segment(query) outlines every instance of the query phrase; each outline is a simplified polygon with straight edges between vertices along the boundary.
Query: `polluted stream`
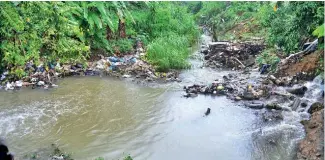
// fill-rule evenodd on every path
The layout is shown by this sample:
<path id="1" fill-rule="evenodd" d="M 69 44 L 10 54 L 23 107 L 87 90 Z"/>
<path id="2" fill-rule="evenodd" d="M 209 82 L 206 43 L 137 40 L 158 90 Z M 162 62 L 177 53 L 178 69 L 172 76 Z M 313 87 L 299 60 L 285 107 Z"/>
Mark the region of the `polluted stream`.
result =
<path id="1" fill-rule="evenodd" d="M 234 71 L 216 70 L 202 67 L 203 63 L 202 56 L 196 52 L 189 61 L 192 65 L 191 69 L 185 70 L 179 75 L 183 82 L 177 83 L 159 84 L 149 87 L 135 84 L 131 82 L 108 77 L 69 77 L 58 82 L 59 87 L 51 90 L 31 89 L 26 88 L 18 91 L 0 91 L 0 137 L 5 138 L 11 150 L 18 159 L 23 159 L 24 155 L 46 147 L 54 143 L 66 152 L 71 153 L 73 158 L 77 160 L 93 160 L 98 157 L 115 160 L 124 157 L 129 154 L 136 160 L 154 160 L 181 159 L 196 160 L 200 159 L 209 160 L 248 160 L 252 159 L 267 160 L 293 160 L 296 153 L 297 142 L 304 137 L 304 129 L 300 122 L 302 116 L 297 112 L 290 111 L 283 113 L 284 120 L 274 123 L 267 123 L 262 120 L 260 110 L 255 110 L 244 107 L 241 103 L 232 101 L 223 96 L 209 96 L 199 95 L 194 98 L 183 98 L 183 86 L 198 83 L 208 83 Z M 203 35 L 201 39 L 205 43 L 211 42 L 211 37 Z M 207 108 L 211 108 L 211 115 L 203 116 Z"/>

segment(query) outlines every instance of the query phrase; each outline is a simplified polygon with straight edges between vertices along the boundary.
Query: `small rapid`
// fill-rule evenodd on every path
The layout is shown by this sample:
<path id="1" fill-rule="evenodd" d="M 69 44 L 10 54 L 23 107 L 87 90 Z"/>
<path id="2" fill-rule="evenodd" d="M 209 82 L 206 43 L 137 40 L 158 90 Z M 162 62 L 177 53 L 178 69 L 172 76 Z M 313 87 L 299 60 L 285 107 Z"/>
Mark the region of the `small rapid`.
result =
<path id="1" fill-rule="evenodd" d="M 292 103 L 285 102 L 281 104 L 283 108 L 287 108 L 287 111 L 283 111 L 282 113 L 283 120 L 278 123 L 272 124 L 267 124 L 258 131 L 252 134 L 253 138 L 253 144 L 255 151 L 253 155 L 254 159 L 267 160 L 289 160 L 296 159 L 296 156 L 298 144 L 305 136 L 305 131 L 304 127 L 301 123 L 301 121 L 310 119 L 310 115 L 308 112 L 308 110 L 313 103 L 318 102 L 323 102 L 323 96 L 322 94 L 323 90 L 323 82 L 321 77 L 317 76 L 313 81 L 302 84 L 308 88 L 307 92 L 300 99 L 306 106 L 300 104 L 294 112 L 291 108 Z"/>

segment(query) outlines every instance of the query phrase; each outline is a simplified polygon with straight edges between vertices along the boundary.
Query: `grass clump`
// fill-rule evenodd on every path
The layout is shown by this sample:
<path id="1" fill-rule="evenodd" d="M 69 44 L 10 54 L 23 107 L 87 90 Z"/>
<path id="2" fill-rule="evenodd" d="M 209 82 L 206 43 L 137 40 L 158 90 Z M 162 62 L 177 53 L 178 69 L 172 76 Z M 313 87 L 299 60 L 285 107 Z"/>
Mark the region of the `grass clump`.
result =
<path id="1" fill-rule="evenodd" d="M 190 43 L 189 39 L 185 36 L 181 36 L 174 34 L 169 34 L 164 36 L 154 39 L 148 46 L 146 58 L 148 59 L 148 61 L 156 66 L 158 71 L 167 71 L 170 69 L 183 69 L 189 67 L 189 65 L 187 61 L 190 51 L 189 49 Z"/>

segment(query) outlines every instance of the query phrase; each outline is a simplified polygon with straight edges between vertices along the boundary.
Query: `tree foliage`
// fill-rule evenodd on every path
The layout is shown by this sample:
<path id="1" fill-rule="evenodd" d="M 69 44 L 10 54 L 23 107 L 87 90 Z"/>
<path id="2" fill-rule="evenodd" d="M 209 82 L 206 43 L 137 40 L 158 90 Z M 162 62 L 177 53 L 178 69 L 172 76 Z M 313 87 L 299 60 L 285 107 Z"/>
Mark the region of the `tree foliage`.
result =
<path id="1" fill-rule="evenodd" d="M 16 71 L 21 71 L 26 61 L 33 60 L 37 63 L 41 57 L 48 59 L 62 58 L 64 60 L 68 60 L 69 58 L 80 59 L 85 59 L 89 52 L 89 47 L 74 37 L 75 35 L 80 34 L 81 30 L 68 19 L 66 14 L 69 9 L 70 8 L 62 3 L 64 2 L 19 2 L 2 2 L 0 5 L 0 38 L 1 42 L 0 51 L 0 59 L 2 68 L 10 66 L 13 72 Z"/>
<path id="2" fill-rule="evenodd" d="M 233 28 L 236 24 L 244 22 L 249 19 L 253 19 L 254 21 L 259 27 L 253 29 L 258 30 L 265 31 L 264 37 L 265 36 L 267 44 L 271 47 L 276 46 L 278 47 L 287 54 L 294 52 L 300 49 L 303 43 L 313 38 L 312 33 L 316 28 L 324 23 L 324 2 L 203 2 L 203 7 L 197 14 L 198 21 L 207 25 L 212 29 L 215 39 L 219 36 L 223 36 L 226 32 Z M 316 30 L 320 31 L 321 34 L 321 30 Z"/>
<path id="3" fill-rule="evenodd" d="M 267 28 L 267 41 L 269 45 L 275 45 L 279 47 L 287 54 L 294 52 L 300 49 L 303 43 L 312 38 L 312 32 L 320 25 L 324 23 L 324 2 L 277 2 L 280 4 L 276 12 L 272 10 L 271 6 L 269 5 L 264 6 L 260 13 L 261 16 L 260 19 L 262 26 Z"/>
<path id="4" fill-rule="evenodd" d="M 107 54 L 111 54 L 118 50 L 124 53 L 131 51 L 136 38 L 140 39 L 147 44 L 163 37 L 170 33 L 185 36 L 190 42 L 194 40 L 197 32 L 195 27 L 195 23 L 192 16 L 187 12 L 186 7 L 182 6 L 177 2 L 91 2 L 70 2 L 4 2 L 0 3 L 0 71 L 6 69 L 10 69 L 12 74 L 23 76 L 24 72 L 24 66 L 27 61 L 32 60 L 37 64 L 49 61 L 70 62 L 74 61 L 84 62 L 91 53 L 98 49 L 104 50 Z M 150 54 L 157 54 L 152 52 Z"/>

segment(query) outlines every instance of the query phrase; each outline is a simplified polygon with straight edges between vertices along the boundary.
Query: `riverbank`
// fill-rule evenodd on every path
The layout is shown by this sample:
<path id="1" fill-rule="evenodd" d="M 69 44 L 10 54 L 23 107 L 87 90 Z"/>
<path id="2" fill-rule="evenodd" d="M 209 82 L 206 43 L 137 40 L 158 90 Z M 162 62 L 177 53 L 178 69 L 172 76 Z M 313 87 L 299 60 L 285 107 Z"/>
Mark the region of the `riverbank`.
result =
<path id="1" fill-rule="evenodd" d="M 25 70 L 28 74 L 28 75 L 19 80 L 15 78 L 11 78 L 6 70 L 1 76 L 1 81 L 0 89 L 9 90 L 20 89 L 25 87 L 40 88 L 48 89 L 49 88 L 57 87 L 56 82 L 60 79 L 65 77 L 74 76 L 105 76 L 116 77 L 122 79 L 130 79 L 135 82 L 143 84 L 153 82 L 164 82 L 181 81 L 178 77 L 179 71 L 175 70 L 171 70 L 168 72 L 157 72 L 154 66 L 148 63 L 145 59 L 146 51 L 142 47 L 142 45 L 138 45 L 134 53 L 126 55 L 116 55 L 105 57 L 102 55 L 93 56 L 91 59 L 93 61 L 88 61 L 87 64 L 76 63 L 74 64 L 61 64 L 59 61 L 51 63 L 45 64 L 41 63 L 41 64 L 37 66 L 31 61 L 26 64 Z"/>
<path id="2" fill-rule="evenodd" d="M 324 112 L 323 105 L 322 107 L 312 113 L 311 112 L 311 116 L 310 120 L 304 121 L 303 123 L 305 127 L 306 131 L 306 137 L 299 143 L 298 150 L 298 160 L 320 160 L 324 159 Z"/>

